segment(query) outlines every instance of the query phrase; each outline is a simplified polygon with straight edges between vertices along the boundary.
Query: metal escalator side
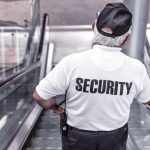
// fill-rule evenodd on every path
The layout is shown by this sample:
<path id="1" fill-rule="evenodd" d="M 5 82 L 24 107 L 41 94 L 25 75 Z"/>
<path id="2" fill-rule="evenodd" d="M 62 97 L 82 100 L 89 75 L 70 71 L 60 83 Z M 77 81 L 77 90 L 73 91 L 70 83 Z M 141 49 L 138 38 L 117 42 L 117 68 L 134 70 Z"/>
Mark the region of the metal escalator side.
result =
<path id="1" fill-rule="evenodd" d="M 50 149 L 51 150 L 61 150 L 61 142 L 59 126 L 59 116 L 49 111 L 43 111 L 41 116 L 35 127 L 34 131 L 33 131 L 30 139 L 23 149 L 30 150 L 32 149 L 33 150 L 37 149 L 42 150 Z"/>
<path id="2" fill-rule="evenodd" d="M 24 120 L 27 116 L 29 112 L 33 109 L 34 105 L 35 105 L 32 100 L 32 91 L 34 90 L 35 86 L 37 83 L 39 78 L 40 68 L 40 64 L 39 62 L 31 66 L 25 71 L 6 83 L 4 85 L 0 87 L 0 96 L 1 94 L 0 101 L 0 148 L 1 150 L 5 150 L 10 143 L 12 139 L 13 139 Z"/>

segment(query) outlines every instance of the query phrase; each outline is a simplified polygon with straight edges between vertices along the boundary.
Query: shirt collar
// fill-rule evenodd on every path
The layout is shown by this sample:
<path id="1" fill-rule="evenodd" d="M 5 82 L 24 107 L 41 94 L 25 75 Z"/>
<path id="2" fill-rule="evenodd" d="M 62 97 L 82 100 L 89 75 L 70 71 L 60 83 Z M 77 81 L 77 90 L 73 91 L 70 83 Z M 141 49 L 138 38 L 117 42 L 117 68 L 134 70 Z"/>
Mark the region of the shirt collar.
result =
<path id="1" fill-rule="evenodd" d="M 107 52 L 113 53 L 114 52 L 119 52 L 123 49 L 119 47 L 110 47 L 96 44 L 93 46 L 94 51 L 95 50 L 97 50 Z"/>

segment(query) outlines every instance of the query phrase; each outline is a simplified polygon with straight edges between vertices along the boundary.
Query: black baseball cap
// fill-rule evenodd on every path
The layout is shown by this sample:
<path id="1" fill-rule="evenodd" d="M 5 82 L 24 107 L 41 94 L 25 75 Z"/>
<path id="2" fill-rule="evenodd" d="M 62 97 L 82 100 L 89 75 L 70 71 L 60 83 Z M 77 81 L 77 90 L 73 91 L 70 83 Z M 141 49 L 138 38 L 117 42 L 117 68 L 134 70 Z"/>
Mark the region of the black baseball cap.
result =
<path id="1" fill-rule="evenodd" d="M 111 37 L 115 37 L 120 36 L 126 33 L 129 29 L 132 23 L 132 15 L 131 13 L 126 6 L 122 3 L 108 3 L 104 8 L 99 15 L 97 19 L 96 27 L 97 27 L 98 32 L 106 36 Z M 110 28 L 112 31 L 112 33 L 107 33 L 101 30 L 105 27 Z"/>

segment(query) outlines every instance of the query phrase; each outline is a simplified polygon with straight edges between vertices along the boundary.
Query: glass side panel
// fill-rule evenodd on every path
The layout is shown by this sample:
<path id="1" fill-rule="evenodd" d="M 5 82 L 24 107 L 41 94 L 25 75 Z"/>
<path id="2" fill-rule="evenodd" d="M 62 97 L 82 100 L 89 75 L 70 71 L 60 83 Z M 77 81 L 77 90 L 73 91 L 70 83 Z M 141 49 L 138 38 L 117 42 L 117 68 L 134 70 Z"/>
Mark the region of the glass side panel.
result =
<path id="1" fill-rule="evenodd" d="M 36 27 L 37 25 L 39 29 L 40 19 L 40 17 L 39 12 L 40 12 L 39 5 L 39 0 L 29 1 L 30 0 L 26 0 L 22 1 L 0 1 L 0 79 L 4 79 L 6 77 L 10 74 L 13 74 L 24 67 L 29 66 L 32 64 L 31 60 L 34 60 L 34 56 L 36 55 L 38 46 L 39 40 L 37 37 L 37 32 Z M 35 31 L 36 29 L 36 33 L 34 33 Z M 40 30 L 37 31 L 40 32 Z"/>
<path id="2" fill-rule="evenodd" d="M 26 46 L 28 38 L 28 34 L 29 35 L 26 29 L 22 28 L 14 27 L 0 27 L 0 68 L 2 69 L 6 68 L 11 67 L 20 63 L 23 59 L 25 55 L 26 51 Z"/>
<path id="3" fill-rule="evenodd" d="M 3 89 L 0 89 L 0 144 L 0 149 L 5 140 L 7 140 L 14 134 L 16 129 L 20 126 L 26 116 L 31 109 L 32 109 L 34 101 L 32 99 L 32 94 L 39 79 L 40 68 L 36 68 L 17 81 L 15 81 L 12 85 L 8 86 Z"/>

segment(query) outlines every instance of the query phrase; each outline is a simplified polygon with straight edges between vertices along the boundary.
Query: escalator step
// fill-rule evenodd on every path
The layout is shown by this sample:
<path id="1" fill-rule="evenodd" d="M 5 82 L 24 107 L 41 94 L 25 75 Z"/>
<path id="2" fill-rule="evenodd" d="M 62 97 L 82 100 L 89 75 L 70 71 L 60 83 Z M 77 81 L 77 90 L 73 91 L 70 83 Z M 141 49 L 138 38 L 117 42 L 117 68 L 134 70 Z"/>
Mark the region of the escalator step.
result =
<path id="1" fill-rule="evenodd" d="M 38 125 L 38 129 L 59 129 L 59 123 L 55 122 L 57 123 L 45 122 L 40 122 Z"/>
<path id="2" fill-rule="evenodd" d="M 58 117 L 59 119 L 59 115 L 56 114 L 50 111 L 44 111 L 43 114 L 43 116 L 49 116 Z"/>
<path id="3" fill-rule="evenodd" d="M 39 124 L 43 123 L 48 124 L 59 124 L 59 121 L 57 120 L 50 120 L 42 121 L 43 120 L 39 121 Z"/>
<path id="4" fill-rule="evenodd" d="M 31 146 L 29 147 L 34 148 L 40 148 L 45 149 L 49 148 L 54 149 L 61 148 L 61 140 L 59 139 L 52 139 L 38 138 L 32 138 L 31 141 Z"/>
<path id="5" fill-rule="evenodd" d="M 44 129 L 40 129 L 38 130 L 37 130 L 34 136 L 34 137 L 39 138 L 39 137 L 46 138 L 58 138 L 59 140 L 60 136 L 60 131 L 58 130 L 51 131 L 53 130 L 50 131 L 48 128 L 48 130 Z"/>
<path id="6" fill-rule="evenodd" d="M 53 113 L 52 113 L 46 112 L 48 113 L 43 113 L 43 116 L 41 117 L 46 117 L 55 118 L 59 118 L 60 116 Z"/>
<path id="7" fill-rule="evenodd" d="M 54 122 L 58 121 L 58 123 L 60 118 L 56 117 L 48 117 L 44 116 L 46 117 L 41 117 L 41 121 L 45 121 Z"/>
<path id="8" fill-rule="evenodd" d="M 40 148 L 27 148 L 24 150 L 61 150 L 61 148 L 44 148 L 46 149 Z"/>

